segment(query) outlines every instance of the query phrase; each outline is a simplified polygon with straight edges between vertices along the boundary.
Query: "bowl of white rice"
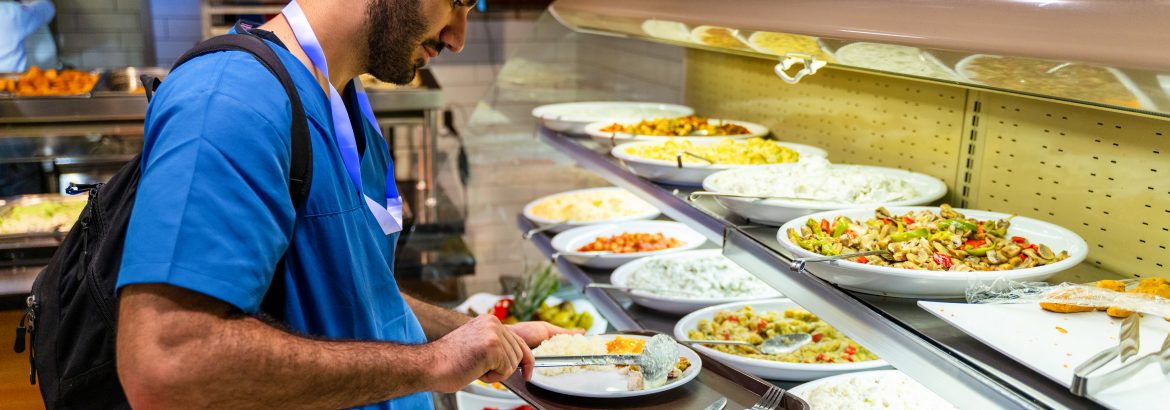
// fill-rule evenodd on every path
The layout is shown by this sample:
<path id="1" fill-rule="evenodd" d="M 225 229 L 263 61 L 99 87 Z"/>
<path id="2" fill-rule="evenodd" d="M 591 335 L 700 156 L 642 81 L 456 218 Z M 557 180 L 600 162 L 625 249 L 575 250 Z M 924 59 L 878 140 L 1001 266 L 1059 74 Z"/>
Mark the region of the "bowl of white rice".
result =
<path id="1" fill-rule="evenodd" d="M 958 410 L 955 406 L 898 370 L 880 370 L 850 373 L 818 379 L 793 388 L 789 391 L 809 403 L 811 410 Z"/>
<path id="2" fill-rule="evenodd" d="M 893 206 L 923 205 L 943 197 L 947 191 L 946 185 L 942 180 L 925 174 L 897 169 L 871 166 L 834 164 L 823 158 L 811 157 L 797 163 L 750 166 L 721 171 L 707 177 L 703 182 L 703 189 L 713 192 L 744 195 L 791 198 L 796 199 L 768 199 L 716 197 L 717 201 L 732 212 L 754 222 L 778 226 L 792 219 L 822 211 L 882 205 Z"/>

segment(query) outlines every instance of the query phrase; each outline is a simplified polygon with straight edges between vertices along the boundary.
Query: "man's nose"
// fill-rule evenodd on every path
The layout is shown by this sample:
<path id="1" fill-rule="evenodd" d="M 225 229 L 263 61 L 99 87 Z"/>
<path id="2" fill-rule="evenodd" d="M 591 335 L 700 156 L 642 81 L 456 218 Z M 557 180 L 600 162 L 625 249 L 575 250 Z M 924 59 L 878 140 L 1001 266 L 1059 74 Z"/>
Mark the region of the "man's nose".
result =
<path id="1" fill-rule="evenodd" d="M 458 53 L 465 47 L 466 31 L 468 23 L 467 15 L 470 10 L 456 12 L 448 26 L 443 29 L 440 35 L 440 40 L 447 44 L 450 51 Z"/>

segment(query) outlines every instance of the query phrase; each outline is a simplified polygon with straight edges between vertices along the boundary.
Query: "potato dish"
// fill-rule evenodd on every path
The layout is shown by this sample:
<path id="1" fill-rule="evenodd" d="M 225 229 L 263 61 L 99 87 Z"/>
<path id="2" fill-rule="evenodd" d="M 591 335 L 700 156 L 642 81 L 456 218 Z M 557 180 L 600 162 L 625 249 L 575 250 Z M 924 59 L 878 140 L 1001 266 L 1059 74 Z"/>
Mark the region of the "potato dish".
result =
<path id="1" fill-rule="evenodd" d="M 632 233 L 627 232 L 607 237 L 597 237 L 594 241 L 579 248 L 577 252 L 599 252 L 628 253 L 649 252 L 673 248 L 683 245 L 681 241 L 673 237 L 668 237 L 661 233 Z"/>
<path id="2" fill-rule="evenodd" d="M 641 121 L 635 124 L 625 125 L 616 122 L 599 130 L 603 132 L 618 132 L 636 135 L 659 136 L 722 136 L 750 134 L 750 132 L 746 127 L 736 124 L 720 122 L 712 122 L 705 118 L 694 116 L 686 116 L 674 118 L 662 118 Z"/>
<path id="3" fill-rule="evenodd" d="M 1030 242 L 1027 238 L 1007 235 L 1011 218 L 991 221 L 982 221 L 966 217 L 945 204 L 936 212 L 926 210 L 893 215 L 883 207 L 876 209 L 874 218 L 861 222 L 838 216 L 834 221 L 809 219 L 799 230 L 788 229 L 787 239 L 806 250 L 828 256 L 878 250 L 889 250 L 888 254 L 850 259 L 856 262 L 873 265 L 899 268 L 942 271 L 994 271 L 1028 268 L 1050 264 L 1068 258 L 1067 250 L 1056 253 L 1046 245 Z"/>
<path id="4" fill-rule="evenodd" d="M 807 36 L 768 32 L 754 32 L 749 38 L 749 42 L 758 48 L 770 53 L 781 56 L 787 53 L 795 53 L 811 55 L 828 62 L 834 62 L 834 58 L 824 52 L 816 38 Z"/>
<path id="5" fill-rule="evenodd" d="M 533 216 L 551 221 L 590 222 L 604 221 L 643 214 L 655 208 L 650 204 L 625 191 L 617 191 L 605 190 L 603 191 L 587 191 L 555 196 L 541 201 L 533 205 L 530 211 Z"/>
<path id="6" fill-rule="evenodd" d="M 37 67 L 33 67 L 15 79 L 0 79 L 0 92 L 6 92 L 21 96 L 55 96 L 84 94 L 90 92 L 98 80 L 98 75 L 77 70 L 63 70 L 59 71 L 55 69 L 43 70 Z"/>
<path id="7" fill-rule="evenodd" d="M 700 320 L 696 329 L 688 330 L 688 338 L 695 340 L 729 340 L 744 341 L 758 345 L 767 339 L 778 335 L 792 333 L 808 333 L 812 335 L 812 341 L 791 353 L 779 355 L 764 354 L 749 347 L 730 345 L 711 345 L 705 346 L 725 353 L 757 359 L 793 363 L 819 364 L 830 363 L 845 363 L 878 360 L 876 355 L 821 320 L 815 315 L 803 309 L 797 308 L 786 309 L 782 312 L 756 312 L 748 305 L 736 311 L 724 310 L 717 312 L 712 320 Z"/>
<path id="8" fill-rule="evenodd" d="M 1122 106 L 1141 108 L 1138 97 L 1119 80 L 1117 76 L 1104 67 L 1019 58 L 994 56 L 980 56 L 958 66 L 962 73 L 972 80 L 988 85 L 1060 97 L 1074 97 L 1080 99 Z"/>
<path id="9" fill-rule="evenodd" d="M 638 157 L 657 160 L 677 161 L 679 155 L 683 152 L 696 155 L 712 161 L 716 164 L 749 165 L 788 163 L 800 161 L 800 154 L 790 148 L 780 145 L 773 141 L 760 138 L 751 138 L 744 140 L 724 139 L 712 144 L 696 144 L 688 140 L 676 140 L 672 139 L 661 143 L 648 145 L 633 145 L 626 149 L 627 154 Z M 682 155 L 682 162 L 687 163 L 697 163 L 706 164 L 707 162 L 689 155 Z"/>
<path id="10" fill-rule="evenodd" d="M 732 29 L 720 27 L 708 26 L 702 26 L 695 29 L 691 37 L 696 41 L 701 44 L 722 48 L 733 49 L 747 51 L 752 51 L 750 48 L 736 37 Z"/>

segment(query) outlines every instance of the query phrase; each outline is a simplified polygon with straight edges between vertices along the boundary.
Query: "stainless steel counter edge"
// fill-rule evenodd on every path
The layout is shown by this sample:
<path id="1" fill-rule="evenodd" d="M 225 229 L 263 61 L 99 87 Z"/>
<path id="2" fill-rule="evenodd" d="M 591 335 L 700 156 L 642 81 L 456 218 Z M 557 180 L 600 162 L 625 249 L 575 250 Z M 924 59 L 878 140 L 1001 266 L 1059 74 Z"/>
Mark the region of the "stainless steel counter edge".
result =
<path id="1" fill-rule="evenodd" d="M 568 137 L 543 127 L 538 127 L 537 133 L 541 140 L 618 187 L 622 187 L 661 210 L 664 214 L 677 221 L 682 222 L 701 233 L 716 244 L 722 244 L 724 230 L 727 225 L 721 221 L 704 213 L 690 204 L 683 198 L 674 195 L 666 189 L 635 175 L 601 155 L 573 141 Z"/>
<path id="2" fill-rule="evenodd" d="M 638 331 L 645 330 L 621 305 L 606 293 L 603 289 L 593 288 L 586 289 L 586 285 L 593 282 L 581 268 L 562 258 L 552 259 L 560 273 L 576 287 L 584 290 L 584 295 L 598 310 L 611 325 L 619 331 Z M 543 234 L 533 235 L 530 241 L 547 257 L 552 258 L 557 251 L 551 246 L 551 237 Z M 538 227 L 522 215 L 517 215 L 517 224 L 521 233 Z"/>

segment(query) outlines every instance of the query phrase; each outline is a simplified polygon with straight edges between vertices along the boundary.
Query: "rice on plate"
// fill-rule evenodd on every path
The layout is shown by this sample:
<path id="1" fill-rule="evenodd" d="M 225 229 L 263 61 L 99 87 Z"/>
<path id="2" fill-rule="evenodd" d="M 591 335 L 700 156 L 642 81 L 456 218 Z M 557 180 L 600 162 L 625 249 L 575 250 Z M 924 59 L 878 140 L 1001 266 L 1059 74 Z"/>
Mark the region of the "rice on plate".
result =
<path id="1" fill-rule="evenodd" d="M 882 370 L 878 371 L 859 372 L 830 377 L 803 384 L 789 391 L 808 402 L 812 410 L 942 410 L 958 408 L 898 370 Z"/>

